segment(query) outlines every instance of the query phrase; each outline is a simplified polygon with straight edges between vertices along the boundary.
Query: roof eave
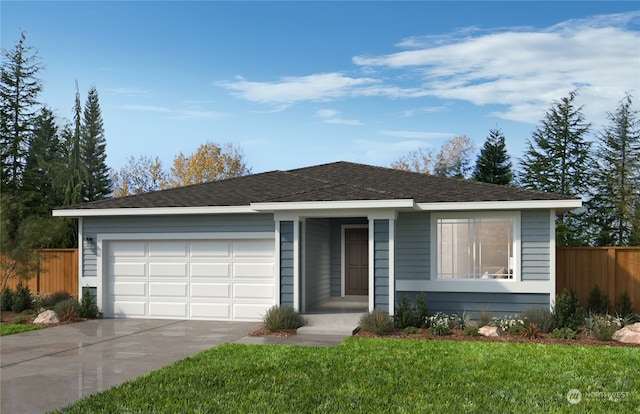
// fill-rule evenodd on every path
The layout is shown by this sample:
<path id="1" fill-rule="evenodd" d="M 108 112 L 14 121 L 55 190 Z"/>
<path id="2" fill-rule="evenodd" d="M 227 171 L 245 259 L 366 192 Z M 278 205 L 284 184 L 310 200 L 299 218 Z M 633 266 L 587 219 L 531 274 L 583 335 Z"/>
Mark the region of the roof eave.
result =
<path id="1" fill-rule="evenodd" d="M 62 217 L 73 217 L 77 218 L 81 217 L 114 216 L 148 216 L 171 215 L 188 215 L 217 214 L 256 213 L 256 211 L 249 206 L 201 206 L 199 207 L 160 207 L 138 208 L 118 208 L 96 209 L 59 209 L 51 211 L 53 216 Z"/>
<path id="2" fill-rule="evenodd" d="M 272 212 L 283 211 L 297 211 L 327 209 L 353 210 L 372 209 L 387 209 L 391 208 L 398 209 L 409 209 L 414 210 L 416 205 L 413 199 L 391 199 L 387 200 L 351 200 L 329 201 L 315 201 L 293 202 L 267 202 L 251 203 L 251 208 L 256 211 Z"/>
<path id="3" fill-rule="evenodd" d="M 558 212 L 569 211 L 581 207 L 583 202 L 579 199 L 565 199 L 563 200 L 533 200 L 511 201 L 490 201 L 468 202 L 453 202 L 431 203 L 416 203 L 416 209 L 423 211 L 468 211 L 491 210 L 512 210 L 553 209 Z"/>

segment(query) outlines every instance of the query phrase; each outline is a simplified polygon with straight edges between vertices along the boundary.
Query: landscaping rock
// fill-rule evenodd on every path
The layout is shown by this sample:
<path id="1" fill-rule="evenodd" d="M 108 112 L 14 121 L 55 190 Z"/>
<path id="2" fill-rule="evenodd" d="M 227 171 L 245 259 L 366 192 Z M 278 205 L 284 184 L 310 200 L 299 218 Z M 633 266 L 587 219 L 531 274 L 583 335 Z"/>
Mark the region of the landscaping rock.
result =
<path id="1" fill-rule="evenodd" d="M 504 331 L 499 327 L 487 326 L 486 326 L 479 328 L 479 329 L 478 333 L 482 336 L 491 337 L 500 337 L 504 336 Z"/>
<path id="2" fill-rule="evenodd" d="M 640 344 L 640 322 L 630 325 L 626 326 L 618 330 L 613 334 L 612 339 L 621 342 L 627 343 Z"/>
<path id="3" fill-rule="evenodd" d="M 51 324 L 60 323 L 59 319 L 54 311 L 50 310 L 48 310 L 39 314 L 33 322 L 35 324 Z"/>

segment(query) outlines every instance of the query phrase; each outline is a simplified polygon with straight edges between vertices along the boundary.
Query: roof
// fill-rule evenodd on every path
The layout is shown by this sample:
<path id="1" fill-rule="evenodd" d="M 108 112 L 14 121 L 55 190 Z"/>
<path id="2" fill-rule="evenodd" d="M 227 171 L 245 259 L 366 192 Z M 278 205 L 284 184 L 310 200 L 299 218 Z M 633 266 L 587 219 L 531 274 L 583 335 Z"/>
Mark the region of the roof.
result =
<path id="1" fill-rule="evenodd" d="M 119 198 L 96 201 L 62 208 L 57 211 L 108 209 L 138 209 L 180 207 L 248 207 L 260 203 L 334 202 L 384 200 L 412 200 L 417 204 L 451 203 L 507 202 L 579 200 L 568 196 L 452 178 L 444 177 L 348 162 L 337 162 L 284 171 L 279 170 L 183 187 L 162 190 Z"/>

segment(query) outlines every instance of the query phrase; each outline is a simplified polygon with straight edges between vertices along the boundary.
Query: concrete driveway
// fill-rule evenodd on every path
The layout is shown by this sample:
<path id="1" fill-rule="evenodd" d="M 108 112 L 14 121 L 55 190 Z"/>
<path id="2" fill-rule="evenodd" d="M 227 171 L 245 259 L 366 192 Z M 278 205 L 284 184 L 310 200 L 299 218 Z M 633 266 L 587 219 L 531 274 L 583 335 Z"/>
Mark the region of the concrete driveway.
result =
<path id="1" fill-rule="evenodd" d="M 298 345 L 336 346 L 344 337 L 300 335 L 287 338 L 258 338 L 246 336 L 249 332 L 258 328 L 258 323 L 129 319 L 98 319 L 54 327 L 0 338 L 0 388 L 1 400 L 0 413 L 41 413 L 60 408 L 79 399 L 89 396 L 222 343 L 232 342 L 247 343 L 274 343 Z"/>

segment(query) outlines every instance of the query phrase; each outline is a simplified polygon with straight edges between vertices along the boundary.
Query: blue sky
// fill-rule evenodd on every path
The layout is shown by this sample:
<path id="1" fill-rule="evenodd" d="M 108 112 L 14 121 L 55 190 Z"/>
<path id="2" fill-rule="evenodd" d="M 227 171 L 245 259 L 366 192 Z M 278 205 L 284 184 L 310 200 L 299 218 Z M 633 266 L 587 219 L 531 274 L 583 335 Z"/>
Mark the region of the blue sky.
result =
<path id="1" fill-rule="evenodd" d="M 256 172 L 299 167 L 342 160 L 385 166 L 418 147 L 438 149 L 445 140 L 465 134 L 480 147 L 492 128 L 502 128 L 513 160 L 520 158 L 528 138 L 552 103 L 578 87 L 585 115 L 596 131 L 606 122 L 606 113 L 614 111 L 625 92 L 631 92 L 640 103 L 640 7 L 637 2 L 590 1 L 412 2 L 176 2 L 162 1 L 65 2 L 1 1 L 1 47 L 11 48 L 24 28 L 29 44 L 37 48 L 44 65 L 42 100 L 61 118 L 70 119 L 77 79 L 84 104 L 88 87 L 95 85 L 99 93 L 107 139 L 107 165 L 118 170 L 129 156 L 159 156 L 168 169 L 177 153 L 191 154 L 202 142 L 233 143 L 244 151 L 248 165 Z"/>

